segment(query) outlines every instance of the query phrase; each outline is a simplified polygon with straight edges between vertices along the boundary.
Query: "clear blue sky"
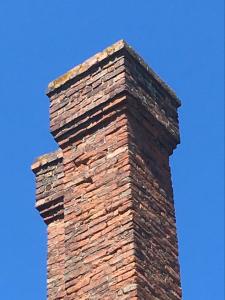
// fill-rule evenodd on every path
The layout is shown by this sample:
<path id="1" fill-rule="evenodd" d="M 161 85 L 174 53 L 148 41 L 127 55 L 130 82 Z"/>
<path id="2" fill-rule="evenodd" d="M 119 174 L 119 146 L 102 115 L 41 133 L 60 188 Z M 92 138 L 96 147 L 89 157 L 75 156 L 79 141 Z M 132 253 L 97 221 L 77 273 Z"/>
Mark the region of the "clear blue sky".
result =
<path id="1" fill-rule="evenodd" d="M 1 300 L 46 300 L 46 237 L 45 226 L 34 208 L 34 177 L 30 170 L 30 165 L 35 157 L 57 148 L 49 132 L 48 99 L 44 93 L 48 82 L 75 65 L 109 45 L 122 38 L 126 39 L 155 71 L 175 90 L 183 102 L 180 110 L 181 144 L 171 159 L 177 218 L 183 293 L 183 300 L 222 300 L 224 281 L 224 223 L 223 186 L 224 176 L 223 145 L 224 141 L 223 130 L 224 99 L 223 88 L 224 75 L 223 22 L 224 12 L 223 1 L 201 0 L 137 0 L 88 0 L 19 0 L 2 0 L 0 4 L 0 35 L 1 39 L 0 54 L 1 77 L 0 86 L 1 116 L 0 120 L 1 136 L 1 204 L 0 233 L 1 240 L 0 255 L 1 259 L 0 282 Z"/>

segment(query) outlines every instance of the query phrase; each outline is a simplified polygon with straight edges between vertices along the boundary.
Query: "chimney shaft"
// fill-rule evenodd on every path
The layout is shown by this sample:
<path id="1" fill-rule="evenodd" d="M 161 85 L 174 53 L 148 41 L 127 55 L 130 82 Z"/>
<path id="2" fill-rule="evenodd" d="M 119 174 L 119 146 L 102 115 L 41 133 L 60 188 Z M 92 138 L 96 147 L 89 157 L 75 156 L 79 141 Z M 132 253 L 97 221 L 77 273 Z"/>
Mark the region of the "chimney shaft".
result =
<path id="1" fill-rule="evenodd" d="M 51 132 L 59 146 L 59 151 L 40 157 L 32 166 L 36 179 L 36 206 L 48 227 L 48 300 L 109 299 L 181 300 L 181 294 L 175 216 L 169 158 L 179 141 L 178 117 L 177 112 L 180 102 L 173 92 L 144 62 L 124 41 L 120 41 L 76 67 L 49 84 L 47 93 L 50 99 L 50 124 Z"/>

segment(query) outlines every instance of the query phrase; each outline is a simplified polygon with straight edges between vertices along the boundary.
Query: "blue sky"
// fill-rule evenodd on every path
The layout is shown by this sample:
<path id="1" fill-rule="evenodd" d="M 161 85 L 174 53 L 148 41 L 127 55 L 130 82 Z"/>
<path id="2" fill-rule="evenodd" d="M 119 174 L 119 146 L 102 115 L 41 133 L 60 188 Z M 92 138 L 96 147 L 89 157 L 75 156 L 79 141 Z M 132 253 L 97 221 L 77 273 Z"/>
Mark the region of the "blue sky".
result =
<path id="1" fill-rule="evenodd" d="M 0 253 L 1 261 L 0 282 L 1 300 L 35 300 L 46 299 L 46 228 L 34 207 L 34 177 L 30 169 L 30 165 L 35 157 L 57 148 L 49 132 L 48 99 L 44 94 L 48 82 L 80 62 L 123 37 L 167 83 L 174 89 L 182 101 L 180 112 L 181 143 L 171 159 L 177 219 L 183 294 L 183 300 L 222 300 L 224 281 L 224 204 L 223 173 L 224 137 L 223 132 L 224 102 L 224 39 L 223 24 L 224 12 L 223 1 L 199 0 L 156 0 L 116 0 L 112 1 L 102 0 L 89 1 L 81 0 L 31 0 L 2 0 L 0 4 L 0 34 L 1 38 L 0 55 L 1 76 L 0 85 L 1 116 L 0 120 L 1 132 L 1 209 L 0 228 L 1 244 Z"/>

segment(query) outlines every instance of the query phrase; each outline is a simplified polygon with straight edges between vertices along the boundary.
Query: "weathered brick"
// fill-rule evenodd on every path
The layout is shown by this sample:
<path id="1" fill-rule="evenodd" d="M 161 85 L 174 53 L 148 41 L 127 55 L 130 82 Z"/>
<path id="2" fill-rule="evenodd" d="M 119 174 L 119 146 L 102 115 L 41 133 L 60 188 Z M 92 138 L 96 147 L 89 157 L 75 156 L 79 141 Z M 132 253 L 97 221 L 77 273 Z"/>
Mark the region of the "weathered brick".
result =
<path id="1" fill-rule="evenodd" d="M 48 277 L 48 300 L 74 300 L 78 299 L 97 300 L 131 299 L 160 300 L 181 300 L 181 294 L 174 206 L 169 162 L 169 158 L 179 141 L 179 134 L 177 109 L 181 103 L 170 89 L 143 61 L 124 41 L 120 41 L 76 67 L 51 83 L 48 89 L 48 95 L 50 99 L 50 129 L 60 149 L 54 153 L 42 156 L 33 164 L 32 168 L 36 176 L 36 206 L 48 227 L 48 261 L 47 265 Z"/>

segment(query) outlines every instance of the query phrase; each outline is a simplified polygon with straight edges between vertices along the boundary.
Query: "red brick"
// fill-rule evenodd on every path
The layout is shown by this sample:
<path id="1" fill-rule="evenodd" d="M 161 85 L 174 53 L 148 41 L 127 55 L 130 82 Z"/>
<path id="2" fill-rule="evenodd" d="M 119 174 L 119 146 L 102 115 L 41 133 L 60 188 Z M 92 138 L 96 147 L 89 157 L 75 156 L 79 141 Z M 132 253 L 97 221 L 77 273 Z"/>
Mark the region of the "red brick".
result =
<path id="1" fill-rule="evenodd" d="M 169 158 L 179 141 L 179 131 L 177 110 L 180 104 L 176 96 L 171 90 L 143 61 L 124 41 L 120 41 L 57 79 L 49 85 L 48 94 L 50 101 L 50 130 L 61 149 L 41 157 L 31 166 L 36 176 L 36 206 L 48 227 L 48 261 L 47 265 L 48 277 L 48 300 L 107 299 L 181 300 L 181 293 L 174 205 L 169 162 Z"/>

